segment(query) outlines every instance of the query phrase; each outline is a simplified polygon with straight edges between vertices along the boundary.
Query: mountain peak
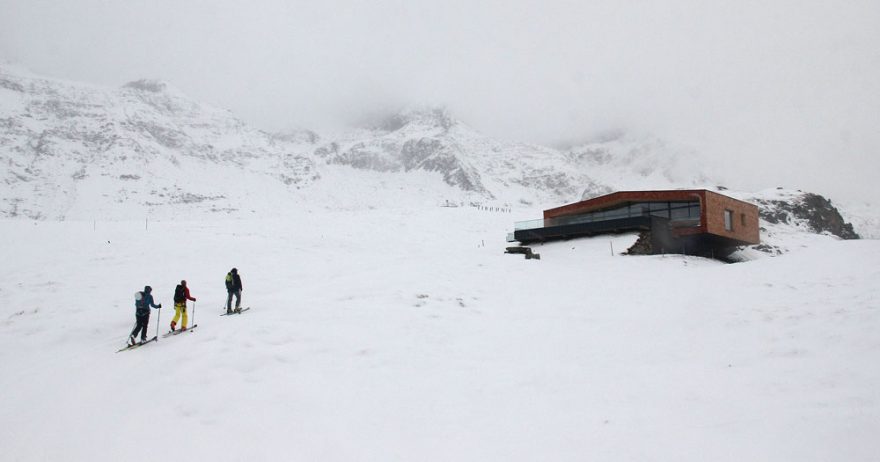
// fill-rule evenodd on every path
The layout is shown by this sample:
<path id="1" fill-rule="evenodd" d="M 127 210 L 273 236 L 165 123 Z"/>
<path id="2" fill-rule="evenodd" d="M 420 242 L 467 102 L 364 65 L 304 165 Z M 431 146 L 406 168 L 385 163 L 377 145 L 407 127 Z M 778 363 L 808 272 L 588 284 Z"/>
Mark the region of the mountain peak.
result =
<path id="1" fill-rule="evenodd" d="M 391 116 L 386 118 L 379 123 L 377 128 L 388 131 L 396 131 L 409 125 L 417 125 L 432 128 L 440 128 L 447 130 L 459 123 L 449 112 L 445 107 L 425 107 L 413 107 L 402 110 Z"/>
<path id="2" fill-rule="evenodd" d="M 139 80 L 133 81 L 126 83 L 123 87 L 151 93 L 162 93 L 168 91 L 169 87 L 168 83 L 164 81 L 155 79 L 141 79 Z"/>

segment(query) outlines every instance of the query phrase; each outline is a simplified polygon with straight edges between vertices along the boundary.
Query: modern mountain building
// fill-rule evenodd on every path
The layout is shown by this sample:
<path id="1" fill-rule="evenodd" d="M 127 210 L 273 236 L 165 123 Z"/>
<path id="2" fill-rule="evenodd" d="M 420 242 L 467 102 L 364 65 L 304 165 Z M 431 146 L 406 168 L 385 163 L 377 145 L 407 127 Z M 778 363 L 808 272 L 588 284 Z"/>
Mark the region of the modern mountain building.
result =
<path id="1" fill-rule="evenodd" d="M 719 255 L 738 246 L 759 244 L 758 206 L 708 190 L 622 191 L 546 210 L 543 219 L 516 223 L 512 239 L 524 244 L 610 233 L 642 231 L 641 253 L 681 253 L 701 255 Z"/>

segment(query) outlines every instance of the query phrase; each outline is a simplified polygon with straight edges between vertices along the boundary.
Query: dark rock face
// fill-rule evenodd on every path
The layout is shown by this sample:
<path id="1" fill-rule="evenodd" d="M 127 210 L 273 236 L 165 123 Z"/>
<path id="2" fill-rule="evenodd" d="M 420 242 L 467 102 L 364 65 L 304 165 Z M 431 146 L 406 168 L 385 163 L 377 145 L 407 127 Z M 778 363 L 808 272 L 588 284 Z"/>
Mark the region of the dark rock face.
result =
<path id="1" fill-rule="evenodd" d="M 775 224 L 783 223 L 791 224 L 793 220 L 804 220 L 814 232 L 819 233 L 827 232 L 844 239 L 860 239 L 859 235 L 854 230 L 852 224 L 845 222 L 836 207 L 826 198 L 817 194 L 805 193 L 796 200 L 790 202 L 773 200 L 758 200 L 760 217 L 766 221 Z"/>
<path id="2" fill-rule="evenodd" d="M 159 93 L 165 90 L 168 85 L 164 82 L 156 80 L 144 79 L 133 81 L 128 83 L 124 85 L 124 87 L 147 92 L 155 93 Z"/>
<path id="3" fill-rule="evenodd" d="M 24 86 L 19 83 L 12 80 L 6 78 L 0 77 L 0 88 L 5 88 L 14 91 L 22 93 L 25 91 Z"/>
<path id="4" fill-rule="evenodd" d="M 654 253 L 650 231 L 644 231 L 639 234 L 639 238 L 637 240 L 630 248 L 625 251 L 625 255 L 650 255 Z"/>
<path id="5" fill-rule="evenodd" d="M 416 140 L 409 140 L 403 145 L 400 155 L 405 171 L 418 169 L 426 171 L 442 173 L 444 181 L 451 186 L 456 186 L 466 191 L 486 192 L 481 182 L 479 174 L 472 168 L 463 162 L 455 155 L 456 147 L 447 145 L 440 140 L 429 138 L 423 138 Z"/>
<path id="6" fill-rule="evenodd" d="M 375 128 L 385 131 L 391 132 L 399 130 L 412 123 L 420 123 L 424 125 L 440 128 L 444 130 L 448 130 L 457 123 L 448 112 L 442 108 L 431 108 L 418 110 L 403 112 L 390 116 L 379 122 Z"/>

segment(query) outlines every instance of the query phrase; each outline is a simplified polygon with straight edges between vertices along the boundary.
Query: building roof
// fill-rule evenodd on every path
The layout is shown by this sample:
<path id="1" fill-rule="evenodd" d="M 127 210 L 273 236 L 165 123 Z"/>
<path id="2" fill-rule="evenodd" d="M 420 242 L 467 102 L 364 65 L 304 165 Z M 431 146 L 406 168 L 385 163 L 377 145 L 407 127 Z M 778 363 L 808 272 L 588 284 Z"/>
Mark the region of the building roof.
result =
<path id="1" fill-rule="evenodd" d="M 632 202 L 671 201 L 681 201 L 704 200 L 707 194 L 717 194 L 738 202 L 747 203 L 716 192 L 703 189 L 681 189 L 677 190 L 620 191 L 569 204 L 554 208 L 544 210 L 544 218 L 550 218 L 583 213 L 613 207 L 617 205 Z"/>

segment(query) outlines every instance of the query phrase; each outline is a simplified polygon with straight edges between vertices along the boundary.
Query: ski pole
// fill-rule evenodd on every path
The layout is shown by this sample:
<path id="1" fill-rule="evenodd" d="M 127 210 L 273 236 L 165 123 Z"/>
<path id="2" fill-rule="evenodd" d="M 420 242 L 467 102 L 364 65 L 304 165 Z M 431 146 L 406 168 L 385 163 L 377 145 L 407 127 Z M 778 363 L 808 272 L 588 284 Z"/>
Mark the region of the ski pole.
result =
<path id="1" fill-rule="evenodd" d="M 195 309 L 196 303 L 194 300 L 193 305 L 192 316 L 191 325 L 191 326 L 195 326 Z"/>
<path id="2" fill-rule="evenodd" d="M 161 314 L 161 305 L 159 309 L 158 307 L 157 318 L 157 320 L 156 325 L 157 325 L 156 332 L 156 341 L 158 341 L 158 336 L 160 324 Z"/>

